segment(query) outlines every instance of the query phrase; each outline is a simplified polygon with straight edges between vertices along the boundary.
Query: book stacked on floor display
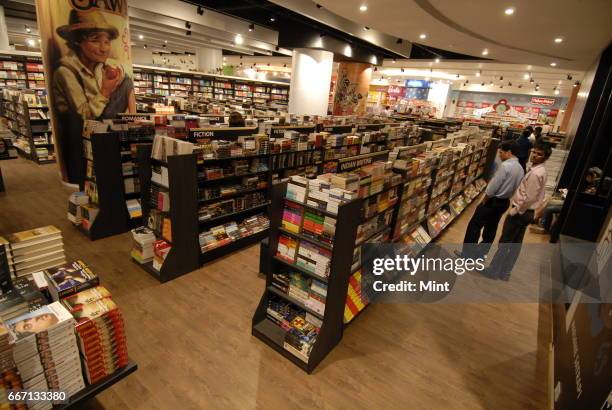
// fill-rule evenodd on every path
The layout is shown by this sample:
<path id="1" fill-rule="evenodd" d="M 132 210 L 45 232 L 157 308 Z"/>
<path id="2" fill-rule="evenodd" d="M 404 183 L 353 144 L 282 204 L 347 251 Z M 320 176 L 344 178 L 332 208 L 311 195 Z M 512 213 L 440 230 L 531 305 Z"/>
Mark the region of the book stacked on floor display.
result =
<path id="1" fill-rule="evenodd" d="M 122 313 L 112 299 L 107 289 L 101 286 L 97 286 L 77 293 L 62 300 L 64 305 L 76 319 L 76 330 L 79 350 L 82 357 L 87 383 L 93 384 L 110 375 L 128 364 L 127 344 Z"/>
<path id="2" fill-rule="evenodd" d="M 12 288 L 4 292 L 0 297 L 0 317 L 3 321 L 7 321 L 37 309 L 47 304 L 46 298 L 40 291 L 38 286 L 31 280 L 25 277 L 20 278 L 14 278 L 12 281 Z"/>
<path id="3" fill-rule="evenodd" d="M 8 329 L 4 324 L 0 322 L 0 408 L 5 409 L 17 410 L 26 409 L 25 404 L 10 404 L 8 400 L 8 395 L 9 391 L 23 391 L 23 383 L 13 358 L 13 344 Z"/>
<path id="4" fill-rule="evenodd" d="M 56 301 L 82 290 L 99 285 L 99 279 L 83 261 L 79 260 L 56 267 L 45 270 L 45 278 L 48 283 L 49 292 L 53 300 Z"/>
<path id="5" fill-rule="evenodd" d="M 85 387 L 81 370 L 81 363 L 74 330 L 75 320 L 69 311 L 58 301 L 34 311 L 8 321 L 7 325 L 15 342 L 13 349 L 13 357 L 23 381 L 24 389 L 36 391 L 49 390 L 58 390 L 65 391 L 69 397 L 80 391 Z M 52 408 L 51 402 L 41 402 L 33 408 Z"/>
<path id="6" fill-rule="evenodd" d="M 9 235 L 5 238 L 9 244 L 12 264 L 10 268 L 14 277 L 21 277 L 48 268 L 60 265 L 66 262 L 61 231 L 52 225 L 16 233 Z"/>
<path id="7" fill-rule="evenodd" d="M 67 216 L 69 221 L 76 225 L 81 225 L 83 221 L 83 207 L 89 203 L 89 196 L 84 192 L 75 192 L 70 195 L 69 199 L 68 208 L 68 212 Z"/>
<path id="8" fill-rule="evenodd" d="M 225 224 L 213 227 L 199 234 L 199 241 L 202 253 L 204 253 L 231 243 L 267 230 L 269 227 L 269 219 L 263 214 L 259 214 L 244 219 L 239 223 L 233 221 Z"/>
<path id="9" fill-rule="evenodd" d="M 147 263 L 152 261 L 154 256 L 154 248 L 153 243 L 157 240 L 154 231 L 146 227 L 139 227 L 131 230 L 132 238 L 132 246 L 131 255 L 134 260 L 141 264 Z"/>

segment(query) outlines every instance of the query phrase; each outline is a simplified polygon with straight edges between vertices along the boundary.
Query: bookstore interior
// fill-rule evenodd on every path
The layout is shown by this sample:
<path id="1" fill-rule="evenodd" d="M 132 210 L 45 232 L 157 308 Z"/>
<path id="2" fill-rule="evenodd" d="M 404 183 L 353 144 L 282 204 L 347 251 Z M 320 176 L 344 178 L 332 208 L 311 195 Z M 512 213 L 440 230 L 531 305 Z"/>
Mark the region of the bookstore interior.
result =
<path id="1" fill-rule="evenodd" d="M 612 4 L 562 1 L 550 9 L 537 2 L 456 2 L 311 0 L 137 0 L 115 1 L 0 0 L 0 409 L 129 408 L 347 408 L 405 408 L 612 409 L 612 401 L 612 69 Z M 497 281 L 484 270 L 456 274 L 456 291 L 467 281 L 475 290 L 453 300 L 452 289 L 431 299 L 426 286 L 414 301 L 398 294 L 412 292 L 399 273 L 377 277 L 376 262 L 421 261 L 446 255 L 446 261 L 465 258 L 469 232 L 476 227 L 495 242 L 518 246 L 515 274 Z M 511 295 L 525 280 L 540 289 L 536 298 L 480 301 L 473 295 L 489 287 Z M 378 292 L 381 278 L 397 298 Z M 418 274 L 437 279 L 435 270 L 421 269 Z M 448 252 L 452 244 L 465 251 Z"/>

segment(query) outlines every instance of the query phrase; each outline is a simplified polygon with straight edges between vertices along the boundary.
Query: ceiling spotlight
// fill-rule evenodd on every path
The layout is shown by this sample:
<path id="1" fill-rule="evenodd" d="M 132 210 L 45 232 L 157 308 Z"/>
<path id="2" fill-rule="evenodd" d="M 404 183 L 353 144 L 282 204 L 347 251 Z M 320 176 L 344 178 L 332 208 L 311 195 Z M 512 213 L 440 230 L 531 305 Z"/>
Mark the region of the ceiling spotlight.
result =
<path id="1" fill-rule="evenodd" d="M 191 29 L 191 23 L 188 21 L 185 22 L 185 26 L 187 29 Z"/>
<path id="2" fill-rule="evenodd" d="M 239 34 L 237 34 L 234 39 L 235 44 L 239 45 L 243 44 L 244 41 L 242 36 Z"/>
<path id="3" fill-rule="evenodd" d="M 402 66 L 401 71 L 403 74 L 405 70 Z"/>
<path id="4" fill-rule="evenodd" d="M 31 28 L 27 25 L 25 25 L 25 29 L 26 33 L 29 33 L 27 34 L 31 33 Z"/>
<path id="5" fill-rule="evenodd" d="M 513 15 L 515 11 L 516 10 L 512 7 L 509 7 L 504 10 L 504 13 L 507 15 Z"/>
<path id="6" fill-rule="evenodd" d="M 396 63 L 396 59 L 394 57 L 392 60 L 393 65 L 394 64 Z"/>
<path id="7" fill-rule="evenodd" d="M 276 21 L 276 17 L 275 16 L 271 16 L 270 19 L 271 22 L 275 22 Z"/>
<path id="8" fill-rule="evenodd" d="M 494 84 L 494 82 L 492 81 L 490 81 L 490 85 L 493 86 Z"/>
<path id="9" fill-rule="evenodd" d="M 321 5 L 317 3 L 316 5 L 316 9 L 317 8 L 319 9 L 323 7 Z"/>
<path id="10" fill-rule="evenodd" d="M 500 76 L 499 80 L 502 81 L 503 81 L 503 76 Z"/>
<path id="11" fill-rule="evenodd" d="M 367 26 L 365 26 L 364 29 L 364 31 L 368 31 L 370 28 Z"/>
<path id="12" fill-rule="evenodd" d="M 378 71 L 378 68 L 375 66 L 373 71 L 375 72 Z"/>
<path id="13" fill-rule="evenodd" d="M 530 83 L 534 83 L 534 79 L 532 78 L 530 78 Z"/>
<path id="14" fill-rule="evenodd" d="M 521 87 L 522 89 L 522 85 L 520 83 L 517 87 L 520 89 Z"/>
<path id="15" fill-rule="evenodd" d="M 283 66 L 285 69 L 287 66 L 286 62 Z"/>
<path id="16" fill-rule="evenodd" d="M 359 8 L 360 11 L 362 12 L 366 12 L 368 10 L 368 6 L 364 4 L 362 4 Z"/>
<path id="17" fill-rule="evenodd" d="M 465 82 L 467 85 L 469 83 L 469 79 L 466 79 Z"/>
<path id="18" fill-rule="evenodd" d="M 436 58 L 434 61 L 436 62 L 434 63 L 439 63 L 440 62 L 440 58 Z"/>
<path id="19" fill-rule="evenodd" d="M 500 89 L 503 89 L 503 85 L 500 85 Z"/>
<path id="20" fill-rule="evenodd" d="M 558 64 L 556 62 L 552 62 L 551 61 L 550 66 L 554 67 Z"/>
<path id="21" fill-rule="evenodd" d="M 164 43 L 167 44 L 169 42 L 166 40 L 164 40 Z"/>
<path id="22" fill-rule="evenodd" d="M 191 30 L 187 30 L 186 33 L 187 36 L 191 36 L 192 33 Z"/>
<path id="23" fill-rule="evenodd" d="M 556 37 L 554 40 L 554 42 L 558 44 L 563 42 L 563 38 L 561 37 Z"/>
<path id="24" fill-rule="evenodd" d="M 144 44 L 143 48 L 146 49 L 147 49 L 147 44 Z"/>
<path id="25" fill-rule="evenodd" d="M 139 40 L 143 40 L 144 38 L 145 37 L 141 34 L 139 35 L 138 36 Z"/>
<path id="26" fill-rule="evenodd" d="M 464 82 L 463 85 L 464 87 L 467 86 L 467 82 Z"/>
<path id="27" fill-rule="evenodd" d="M 460 75 L 458 74 L 456 74 L 456 78 L 460 78 Z"/>
<path id="28" fill-rule="evenodd" d="M 530 75 L 526 73 L 526 74 L 523 75 L 523 79 L 527 80 L 528 79 L 530 78 Z"/>
<path id="29" fill-rule="evenodd" d="M 555 89 L 554 92 L 555 95 L 559 95 L 560 91 L 557 89 Z"/>
<path id="30" fill-rule="evenodd" d="M 396 44 L 402 44 L 403 40 L 400 38 L 399 37 L 396 41 Z"/>
<path id="31" fill-rule="evenodd" d="M 197 9 L 197 14 L 199 15 L 203 15 L 204 13 L 204 8 L 203 10 L 202 6 L 198 6 Z"/>
<path id="32" fill-rule="evenodd" d="M 423 33 L 419 35 L 419 38 L 422 39 L 426 39 L 427 37 L 428 36 L 424 33 Z"/>
<path id="33" fill-rule="evenodd" d="M 483 82 L 482 81 L 481 86 L 485 86 L 485 83 Z"/>
<path id="34" fill-rule="evenodd" d="M 573 84 L 573 87 L 576 87 L 580 85 L 580 83 L 581 82 L 577 81 Z"/>
<path id="35" fill-rule="evenodd" d="M 249 23 L 248 29 L 250 32 L 254 31 L 255 27 L 255 26 L 252 22 L 250 25 Z"/>
<path id="36" fill-rule="evenodd" d="M 486 49 L 484 49 L 481 54 L 485 56 L 489 54 L 489 51 Z"/>
<path id="37" fill-rule="evenodd" d="M 270 63 L 267 63 L 268 68 L 270 65 Z"/>
<path id="38" fill-rule="evenodd" d="M 481 75 L 481 70 L 480 70 L 476 73 L 476 77 L 480 77 Z"/>
<path id="39" fill-rule="evenodd" d="M 568 74 L 567 76 L 567 80 L 571 81 L 573 78 L 571 74 Z"/>
<path id="40" fill-rule="evenodd" d="M 512 84 L 511 82 L 510 82 L 508 82 L 508 86 L 510 86 L 511 88 Z"/>

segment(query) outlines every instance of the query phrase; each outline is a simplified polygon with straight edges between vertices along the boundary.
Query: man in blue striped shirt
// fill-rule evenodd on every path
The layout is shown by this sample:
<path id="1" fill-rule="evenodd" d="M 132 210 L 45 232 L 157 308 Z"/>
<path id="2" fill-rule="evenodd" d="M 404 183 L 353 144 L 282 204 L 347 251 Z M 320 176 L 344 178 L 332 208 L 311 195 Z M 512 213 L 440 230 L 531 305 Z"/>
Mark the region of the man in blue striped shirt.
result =
<path id="1" fill-rule="evenodd" d="M 465 235 L 462 256 L 476 258 L 484 256 L 488 252 L 495 237 L 500 219 L 509 207 L 510 199 L 514 194 L 524 175 L 524 171 L 516 156 L 517 146 L 515 141 L 505 141 L 500 144 L 499 151 L 499 157 L 502 162 L 487 186 L 483 201 L 479 204 L 468 225 Z M 482 243 L 478 243 L 482 232 Z"/>

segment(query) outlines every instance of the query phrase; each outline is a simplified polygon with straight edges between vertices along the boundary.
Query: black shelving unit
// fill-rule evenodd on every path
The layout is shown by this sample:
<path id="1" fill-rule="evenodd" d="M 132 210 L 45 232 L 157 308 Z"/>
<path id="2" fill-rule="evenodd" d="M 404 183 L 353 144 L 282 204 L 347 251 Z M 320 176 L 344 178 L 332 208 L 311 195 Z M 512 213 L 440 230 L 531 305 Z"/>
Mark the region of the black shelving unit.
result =
<path id="1" fill-rule="evenodd" d="M 267 311 L 268 301 L 271 295 L 278 296 L 300 308 L 305 307 L 302 303 L 285 294 L 276 291 L 272 286 L 272 274 L 287 268 L 304 273 L 304 270 L 275 256 L 277 249 L 284 206 L 284 199 L 288 183 L 275 184 L 272 190 L 271 207 L 270 214 L 269 257 L 271 269 L 266 276 L 266 287 L 252 320 L 252 334 L 306 372 L 311 373 L 326 356 L 341 340 L 344 328 L 343 320 L 344 308 L 353 255 L 353 249 L 357 231 L 356 221 L 360 220 L 361 210 L 361 200 L 356 200 L 340 206 L 336 221 L 336 236 L 344 239 L 334 243 L 330 266 L 330 276 L 326 279 L 317 276 L 317 280 L 327 283 L 327 291 L 324 314 L 320 315 L 310 309 L 303 309 L 322 321 L 322 325 L 313 347 L 306 362 L 291 353 L 283 347 L 285 331 L 267 318 Z"/>

